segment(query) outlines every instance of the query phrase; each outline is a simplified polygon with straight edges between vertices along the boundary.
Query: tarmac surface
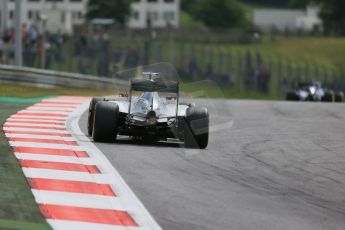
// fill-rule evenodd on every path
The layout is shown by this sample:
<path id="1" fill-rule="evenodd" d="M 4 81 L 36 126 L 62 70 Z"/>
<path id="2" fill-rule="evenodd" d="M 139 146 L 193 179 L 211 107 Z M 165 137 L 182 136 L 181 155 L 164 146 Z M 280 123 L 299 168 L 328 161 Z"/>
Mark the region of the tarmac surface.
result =
<path id="1" fill-rule="evenodd" d="M 198 100 L 196 105 L 204 105 L 209 108 L 211 123 L 211 130 L 209 146 L 206 150 L 188 150 L 176 143 L 159 143 L 155 145 L 145 145 L 121 136 L 118 142 L 111 144 L 97 143 L 97 147 L 103 152 L 163 229 L 168 230 L 206 230 L 256 229 L 269 230 L 273 229 L 288 230 L 320 230 L 345 229 L 345 104 L 338 104 L 229 100 Z M 80 126 L 86 134 L 86 113 L 80 121 Z"/>

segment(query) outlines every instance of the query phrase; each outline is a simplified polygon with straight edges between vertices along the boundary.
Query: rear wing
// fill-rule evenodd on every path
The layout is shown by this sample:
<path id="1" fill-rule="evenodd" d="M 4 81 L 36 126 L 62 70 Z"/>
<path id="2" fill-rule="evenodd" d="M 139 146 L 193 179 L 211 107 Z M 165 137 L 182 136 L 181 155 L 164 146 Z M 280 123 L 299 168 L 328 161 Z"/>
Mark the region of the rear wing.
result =
<path id="1" fill-rule="evenodd" d="M 153 92 L 177 93 L 176 106 L 176 113 L 175 117 L 177 118 L 178 114 L 179 96 L 179 84 L 178 82 L 170 81 L 164 81 L 161 79 L 157 79 L 153 80 L 152 78 L 150 79 L 145 79 L 147 80 L 139 79 L 134 79 L 130 81 L 130 94 L 129 101 L 128 116 L 130 117 L 131 113 L 132 93 L 132 91 Z"/>
<path id="2" fill-rule="evenodd" d="M 164 81 L 159 79 L 153 80 L 149 79 L 145 80 L 140 79 L 133 79 L 135 80 L 131 80 L 131 90 L 133 91 L 152 92 L 158 92 L 175 93 L 179 93 L 179 84 L 178 82 L 170 81 Z"/>

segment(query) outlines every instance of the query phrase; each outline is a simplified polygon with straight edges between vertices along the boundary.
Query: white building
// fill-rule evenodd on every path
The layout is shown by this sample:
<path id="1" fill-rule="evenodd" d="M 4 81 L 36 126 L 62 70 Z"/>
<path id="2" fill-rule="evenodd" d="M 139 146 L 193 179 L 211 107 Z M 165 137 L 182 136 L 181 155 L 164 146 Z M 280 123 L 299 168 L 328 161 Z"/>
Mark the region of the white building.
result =
<path id="1" fill-rule="evenodd" d="M 40 15 L 46 15 L 47 19 L 47 29 L 51 32 L 55 32 L 59 30 L 66 33 L 72 33 L 73 25 L 83 23 L 87 5 L 87 0 L 22 0 L 21 15 L 23 24 L 31 25 L 32 24 L 40 25 Z M 0 0 L 0 20 L 1 31 L 5 28 L 10 28 L 14 26 L 15 12 L 15 0 Z"/>
<path id="2" fill-rule="evenodd" d="M 321 26 L 321 20 L 318 15 L 320 10 L 320 8 L 314 5 L 309 5 L 306 10 L 274 9 L 254 9 L 253 20 L 255 25 L 261 28 L 265 29 L 269 29 L 274 27 L 280 30 L 289 29 L 294 30 L 299 29 L 308 30 L 312 30 L 316 26 Z"/>
<path id="3" fill-rule="evenodd" d="M 73 25 L 80 24 L 84 22 L 86 11 L 87 13 L 87 4 L 88 0 L 22 0 L 22 10 L 21 14 L 23 24 L 30 25 L 34 24 L 38 26 L 42 24 L 40 20 L 40 15 L 47 15 L 47 30 L 51 32 L 55 32 L 59 30 L 66 33 L 72 33 Z M 155 28 L 165 27 L 168 25 L 175 27 L 179 27 L 180 7 L 180 0 L 133 0 L 132 7 L 132 14 L 128 23 L 129 28 L 136 29 L 142 29 L 147 28 L 149 20 L 152 27 Z M 2 31 L 6 28 L 14 27 L 15 11 L 15 0 L 0 0 L 0 31 Z"/>
<path id="4" fill-rule="evenodd" d="M 283 30 L 287 28 L 290 29 L 296 29 L 296 22 L 297 18 L 304 16 L 304 11 L 302 10 L 297 10 L 275 9 L 256 9 L 255 8 L 253 17 L 254 23 L 257 26 L 264 29 L 269 29 L 273 27 L 279 29 L 279 30 Z"/>
<path id="5" fill-rule="evenodd" d="M 130 19 L 128 23 L 129 28 L 136 29 L 142 29 L 147 28 L 150 23 L 153 28 L 160 28 L 165 27 L 169 25 L 175 27 L 175 28 L 179 27 L 180 19 L 180 0 L 134 0 L 132 4 L 132 14 Z"/>
<path id="6" fill-rule="evenodd" d="M 315 28 L 317 25 L 317 27 L 321 27 L 322 26 L 322 22 L 319 16 L 320 11 L 320 7 L 311 4 L 307 7 L 305 15 L 297 18 L 296 26 L 299 28 L 306 30 L 311 30 Z"/>

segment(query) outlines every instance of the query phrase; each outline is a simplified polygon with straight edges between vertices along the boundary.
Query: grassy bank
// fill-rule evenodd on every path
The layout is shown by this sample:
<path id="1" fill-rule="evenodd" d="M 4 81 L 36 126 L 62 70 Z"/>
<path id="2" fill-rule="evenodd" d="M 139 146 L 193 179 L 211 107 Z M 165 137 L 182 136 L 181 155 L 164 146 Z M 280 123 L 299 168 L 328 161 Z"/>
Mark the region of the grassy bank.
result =
<path id="1" fill-rule="evenodd" d="M 40 230 L 51 229 L 41 215 L 37 205 L 16 159 L 2 131 L 0 133 L 0 187 L 1 185 L 0 194 L 0 229 L 9 229 L 32 230 Z M 0 124 L 2 125 L 5 121 L 7 117 L 28 106 L 27 104 L 0 103 L 1 112 L 0 115 Z"/>
<path id="2" fill-rule="evenodd" d="M 256 45 L 232 45 L 231 47 L 238 50 L 242 51 L 249 50 L 257 50 L 261 52 L 266 56 L 279 57 L 290 60 L 297 63 L 302 63 L 309 62 L 321 66 L 339 71 L 344 69 L 345 51 L 345 38 L 293 38 L 289 39 L 283 38 L 279 38 L 274 42 L 268 41 L 264 41 L 260 44 Z"/>

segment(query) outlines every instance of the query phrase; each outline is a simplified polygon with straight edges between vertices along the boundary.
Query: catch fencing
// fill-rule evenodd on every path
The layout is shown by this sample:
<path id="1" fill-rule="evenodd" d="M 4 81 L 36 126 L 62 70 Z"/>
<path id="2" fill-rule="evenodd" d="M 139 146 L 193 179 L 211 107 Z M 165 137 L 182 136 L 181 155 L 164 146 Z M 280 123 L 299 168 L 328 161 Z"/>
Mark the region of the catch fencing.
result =
<path id="1" fill-rule="evenodd" d="M 172 63 L 176 68 L 180 76 L 184 81 L 211 80 L 216 82 L 224 88 L 239 92 L 253 91 L 276 96 L 283 95 L 288 89 L 296 86 L 298 82 L 318 80 L 329 88 L 340 90 L 345 90 L 345 76 L 334 69 L 318 65 L 310 61 L 300 62 L 260 52 L 255 46 L 251 49 L 232 48 L 228 43 L 194 42 L 183 42 L 167 35 L 166 39 L 161 40 L 155 39 L 131 38 L 127 40 L 123 39 L 115 39 L 89 38 L 83 37 L 66 39 L 62 45 L 51 42 L 46 51 L 45 63 L 42 63 L 41 53 L 32 47 L 26 47 L 23 52 L 24 66 L 37 68 L 44 67 L 53 71 L 47 71 L 44 78 L 37 78 L 38 70 L 28 69 L 28 73 L 24 74 L 18 70 L 1 69 L 2 80 L 8 80 L 6 76 L 23 81 L 29 81 L 38 84 L 53 84 L 61 86 L 65 85 L 79 87 L 108 87 L 110 82 L 116 81 L 117 72 L 143 65 L 164 62 Z M 12 56 L 7 52 L 3 52 L 2 63 L 12 63 Z M 118 79 L 122 85 L 124 82 Z"/>

